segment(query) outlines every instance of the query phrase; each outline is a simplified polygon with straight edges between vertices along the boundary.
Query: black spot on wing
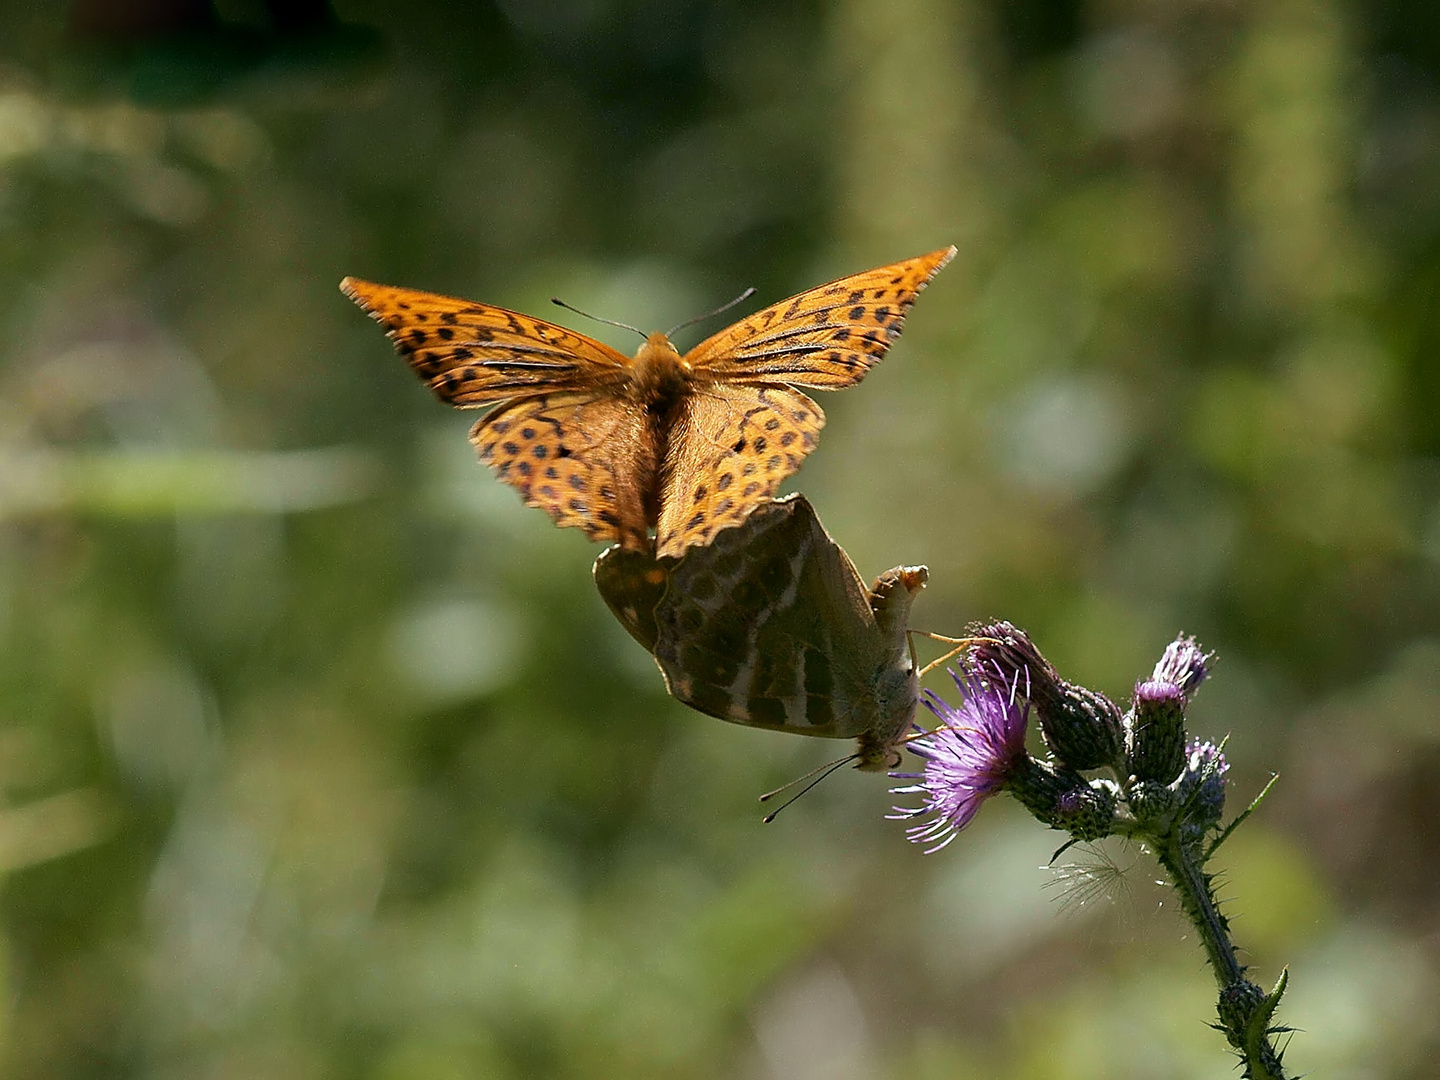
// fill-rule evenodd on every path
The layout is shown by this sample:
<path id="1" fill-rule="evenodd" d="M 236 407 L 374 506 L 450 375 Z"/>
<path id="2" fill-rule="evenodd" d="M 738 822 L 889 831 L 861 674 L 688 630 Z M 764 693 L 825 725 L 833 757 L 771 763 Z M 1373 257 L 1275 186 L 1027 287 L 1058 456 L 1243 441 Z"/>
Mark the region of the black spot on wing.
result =
<path id="1" fill-rule="evenodd" d="M 805 716 L 808 723 L 816 727 L 828 727 L 835 722 L 835 682 L 831 658 L 827 653 L 819 649 L 808 648 L 803 653 L 804 665 Z"/>
<path id="2" fill-rule="evenodd" d="M 784 702 L 774 697 L 752 696 L 746 704 L 749 722 L 755 725 L 776 728 L 783 728 L 791 726 Z"/>

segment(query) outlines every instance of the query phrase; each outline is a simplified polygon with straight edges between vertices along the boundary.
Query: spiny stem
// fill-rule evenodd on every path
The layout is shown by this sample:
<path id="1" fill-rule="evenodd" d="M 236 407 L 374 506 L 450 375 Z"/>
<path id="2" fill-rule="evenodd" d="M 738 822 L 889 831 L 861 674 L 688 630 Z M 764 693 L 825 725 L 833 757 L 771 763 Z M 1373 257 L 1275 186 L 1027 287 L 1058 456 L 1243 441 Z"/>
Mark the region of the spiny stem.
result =
<path id="1" fill-rule="evenodd" d="M 1172 833 L 1157 849 L 1157 857 L 1179 891 L 1183 908 L 1198 930 L 1210 964 L 1222 989 L 1243 979 L 1243 970 L 1236 959 L 1233 945 L 1229 942 L 1227 925 L 1217 906 L 1205 876 L 1197 862 L 1189 857 L 1184 844 Z"/>
<path id="2" fill-rule="evenodd" d="M 1271 1043 L 1270 1021 L 1287 981 L 1284 974 L 1269 995 L 1246 979 L 1229 937 L 1228 924 L 1220 912 L 1211 887 L 1211 880 L 1204 872 L 1196 850 L 1181 839 L 1178 829 L 1172 829 L 1166 837 L 1152 837 L 1158 859 L 1179 893 L 1182 907 L 1196 928 L 1220 989 L 1219 1009 L 1220 1025 L 1231 1045 L 1243 1056 L 1246 1077 L 1255 1080 L 1285 1080 L 1281 1058 Z"/>

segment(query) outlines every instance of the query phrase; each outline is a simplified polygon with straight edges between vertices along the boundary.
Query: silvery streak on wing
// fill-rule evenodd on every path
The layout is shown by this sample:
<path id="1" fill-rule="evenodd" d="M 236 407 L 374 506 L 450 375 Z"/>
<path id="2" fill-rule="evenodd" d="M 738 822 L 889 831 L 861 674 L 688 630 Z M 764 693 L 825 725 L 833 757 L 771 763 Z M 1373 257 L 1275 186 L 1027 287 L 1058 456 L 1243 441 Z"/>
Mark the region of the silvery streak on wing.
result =
<path id="1" fill-rule="evenodd" d="M 884 572 L 868 590 L 846 553 L 828 536 L 807 500 L 798 493 L 759 508 L 740 526 L 720 533 L 708 546 L 692 548 L 678 561 L 611 547 L 595 563 L 595 579 L 602 596 L 629 633 L 655 656 L 673 696 L 691 707 L 730 722 L 812 736 L 858 739 L 857 768 L 880 772 L 899 763 L 897 747 L 909 731 L 918 700 L 918 674 L 906 632 L 910 606 L 929 576 L 925 567 L 898 567 Z"/>

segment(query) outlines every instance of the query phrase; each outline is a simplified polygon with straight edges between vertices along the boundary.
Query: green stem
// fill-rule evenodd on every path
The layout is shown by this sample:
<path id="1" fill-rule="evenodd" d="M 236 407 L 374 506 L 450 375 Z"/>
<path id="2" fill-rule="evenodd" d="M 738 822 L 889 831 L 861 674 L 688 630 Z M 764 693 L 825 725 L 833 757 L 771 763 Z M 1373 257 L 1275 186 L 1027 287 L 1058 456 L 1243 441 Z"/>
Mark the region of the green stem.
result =
<path id="1" fill-rule="evenodd" d="M 1184 844 L 1173 832 L 1157 849 L 1157 858 L 1169 874 L 1180 895 L 1183 908 L 1198 930 L 1210 964 L 1222 989 L 1243 979 L 1243 972 L 1228 937 L 1228 924 L 1219 911 L 1206 876 L 1195 861 L 1189 857 Z"/>
<path id="2" fill-rule="evenodd" d="M 1284 974 L 1270 995 L 1246 979 L 1229 937 L 1228 922 L 1220 912 L 1208 876 L 1203 870 L 1196 848 L 1183 842 L 1176 827 L 1163 837 L 1151 837 L 1158 858 L 1179 894 L 1184 911 L 1196 927 L 1220 989 L 1219 1008 L 1220 1028 L 1245 1062 L 1245 1077 L 1255 1080 L 1285 1080 L 1281 1057 L 1272 1044 L 1270 1021 L 1287 981 Z"/>

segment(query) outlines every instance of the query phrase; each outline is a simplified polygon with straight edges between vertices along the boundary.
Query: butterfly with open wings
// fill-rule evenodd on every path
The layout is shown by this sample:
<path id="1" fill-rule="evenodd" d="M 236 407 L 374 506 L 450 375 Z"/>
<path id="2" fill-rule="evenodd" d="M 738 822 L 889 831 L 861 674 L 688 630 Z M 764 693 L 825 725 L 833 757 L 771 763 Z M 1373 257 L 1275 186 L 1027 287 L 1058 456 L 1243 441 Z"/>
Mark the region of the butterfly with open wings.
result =
<path id="1" fill-rule="evenodd" d="M 580 527 L 593 541 L 619 541 L 626 550 L 649 551 L 672 558 L 739 523 L 771 497 L 814 447 L 825 415 L 798 387 L 832 390 L 854 385 L 886 354 L 918 294 L 956 252 L 953 247 L 836 280 L 759 311 L 710 337 L 682 356 L 664 333 L 649 334 L 633 359 L 577 332 L 500 307 L 346 277 L 340 289 L 383 326 L 398 350 L 439 398 L 459 407 L 492 407 L 469 434 L 481 458 L 530 505 L 545 509 L 559 526 Z"/>

